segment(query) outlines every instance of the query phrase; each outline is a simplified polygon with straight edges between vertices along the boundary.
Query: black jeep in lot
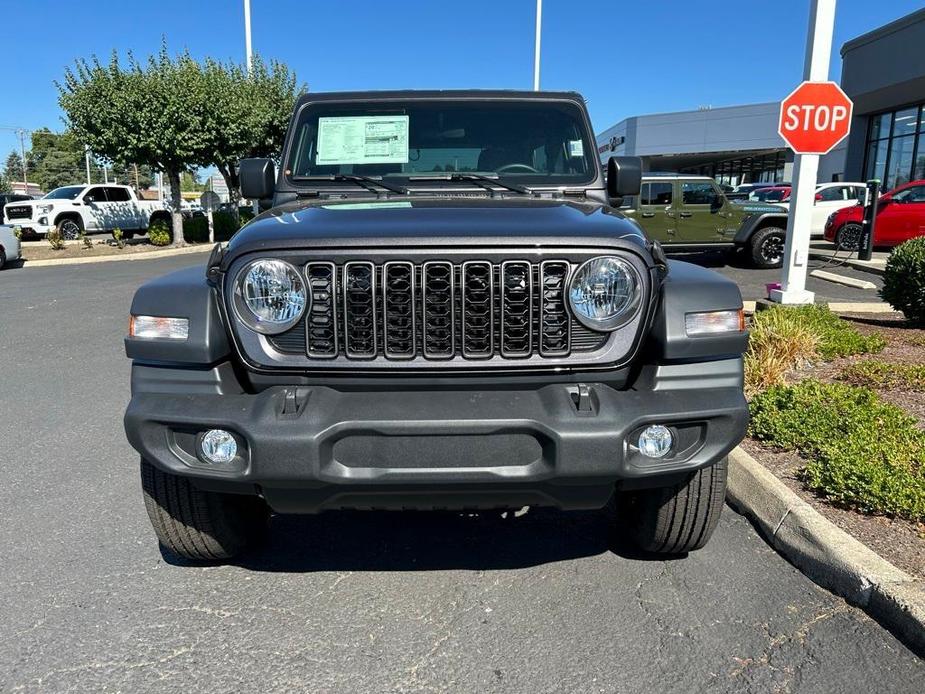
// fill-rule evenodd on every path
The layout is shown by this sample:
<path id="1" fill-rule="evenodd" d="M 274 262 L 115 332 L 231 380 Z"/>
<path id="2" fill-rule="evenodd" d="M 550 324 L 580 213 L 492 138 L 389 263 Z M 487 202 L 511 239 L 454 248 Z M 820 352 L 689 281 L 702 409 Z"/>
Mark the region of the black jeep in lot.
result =
<path id="1" fill-rule="evenodd" d="M 742 354 L 747 341 L 737 285 L 708 270 L 665 258 L 660 246 L 618 211 L 623 196 L 640 194 L 639 160 L 611 158 L 606 186 L 584 102 L 577 93 L 437 92 L 310 93 L 298 101 L 284 145 L 278 176 L 270 159 L 241 162 L 242 195 L 263 200 L 267 209 L 211 255 L 206 266 L 182 270 L 144 284 L 135 294 L 126 352 L 132 360 L 132 397 L 124 418 L 128 440 L 141 455 L 141 478 L 148 513 L 161 544 L 181 556 L 210 560 L 230 558 L 261 538 L 271 512 L 313 513 L 329 509 L 503 509 L 542 504 L 567 509 L 607 509 L 644 550 L 679 554 L 705 545 L 723 508 L 727 455 L 744 435 L 748 413 L 742 390 Z"/>

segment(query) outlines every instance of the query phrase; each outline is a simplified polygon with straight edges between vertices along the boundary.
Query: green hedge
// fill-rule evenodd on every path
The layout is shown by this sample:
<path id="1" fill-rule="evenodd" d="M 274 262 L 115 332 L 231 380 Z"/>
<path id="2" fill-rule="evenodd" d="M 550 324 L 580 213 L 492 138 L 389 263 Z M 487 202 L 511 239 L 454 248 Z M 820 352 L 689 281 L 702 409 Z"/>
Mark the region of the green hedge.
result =
<path id="1" fill-rule="evenodd" d="M 803 478 L 807 487 L 838 503 L 871 513 L 879 513 L 920 521 L 925 520 L 925 432 L 919 428 L 917 420 L 898 407 L 884 402 L 871 389 L 839 384 L 828 384 L 807 380 L 792 386 L 775 386 L 755 396 L 750 402 L 751 416 L 750 433 L 755 438 L 782 449 L 796 451 L 808 459 Z"/>
<path id="2" fill-rule="evenodd" d="M 848 322 L 843 320 L 825 306 L 811 304 L 800 306 L 776 306 L 764 311 L 756 312 L 754 322 L 765 320 L 781 320 L 781 315 L 774 316 L 774 312 L 782 314 L 785 320 L 791 320 L 815 334 L 818 338 L 816 350 L 820 357 L 825 360 L 858 354 L 879 352 L 885 347 L 885 340 L 878 334 L 863 335 Z"/>
<path id="3" fill-rule="evenodd" d="M 209 243 L 208 218 L 204 216 L 190 217 L 183 220 L 183 231 L 185 243 Z M 220 211 L 213 213 L 214 237 L 215 242 L 227 242 L 231 237 L 241 226 L 230 212 Z M 153 245 L 167 245 L 172 242 L 172 230 L 169 224 L 165 222 L 157 221 L 150 226 L 148 234 L 149 240 Z"/>
<path id="4" fill-rule="evenodd" d="M 894 249 L 887 260 L 881 297 L 895 309 L 902 312 L 908 320 L 925 325 L 925 237 L 918 237 L 904 243 Z"/>

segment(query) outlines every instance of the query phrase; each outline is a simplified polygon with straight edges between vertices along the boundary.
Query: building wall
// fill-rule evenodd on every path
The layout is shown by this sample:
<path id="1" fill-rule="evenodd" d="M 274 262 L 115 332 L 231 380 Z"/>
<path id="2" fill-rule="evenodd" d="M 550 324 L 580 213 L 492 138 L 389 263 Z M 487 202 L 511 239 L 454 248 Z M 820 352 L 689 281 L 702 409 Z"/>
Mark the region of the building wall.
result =
<path id="1" fill-rule="evenodd" d="M 900 107 L 925 101 L 925 9 L 913 13 L 848 42 L 841 48 L 842 62 L 841 86 L 854 103 L 854 115 L 846 149 L 845 177 L 852 180 L 863 180 L 865 176 L 864 165 L 866 145 L 871 116 L 878 113 L 895 110 Z"/>

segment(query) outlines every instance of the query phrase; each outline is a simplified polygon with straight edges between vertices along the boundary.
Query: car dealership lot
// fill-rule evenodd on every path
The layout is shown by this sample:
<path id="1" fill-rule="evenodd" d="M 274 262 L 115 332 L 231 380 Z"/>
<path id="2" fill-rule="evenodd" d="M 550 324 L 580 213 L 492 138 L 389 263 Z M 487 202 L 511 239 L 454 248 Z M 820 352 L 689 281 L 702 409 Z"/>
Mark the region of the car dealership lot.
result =
<path id="1" fill-rule="evenodd" d="M 136 460 L 122 433 L 121 415 L 128 398 L 129 366 L 120 345 L 132 292 L 146 278 L 203 261 L 188 256 L 158 260 L 11 271 L 0 274 L 3 313 L 0 340 L 4 378 L 0 396 L 5 483 L 0 488 L 0 598 L 7 607 L 0 618 L 0 690 L 263 690 L 388 691 L 396 690 L 615 691 L 781 690 L 922 692 L 925 688 L 925 665 L 868 617 L 810 582 L 769 548 L 745 520 L 727 508 L 712 543 L 679 561 L 646 560 L 619 543 L 612 552 L 603 539 L 604 519 L 600 513 L 562 514 L 541 509 L 524 515 L 333 513 L 318 517 L 275 517 L 270 545 L 232 567 L 185 566 L 157 551 L 141 502 Z M 749 283 L 776 281 L 780 272 L 721 268 L 724 273 L 748 273 Z M 858 291 L 833 285 L 824 292 Z"/>

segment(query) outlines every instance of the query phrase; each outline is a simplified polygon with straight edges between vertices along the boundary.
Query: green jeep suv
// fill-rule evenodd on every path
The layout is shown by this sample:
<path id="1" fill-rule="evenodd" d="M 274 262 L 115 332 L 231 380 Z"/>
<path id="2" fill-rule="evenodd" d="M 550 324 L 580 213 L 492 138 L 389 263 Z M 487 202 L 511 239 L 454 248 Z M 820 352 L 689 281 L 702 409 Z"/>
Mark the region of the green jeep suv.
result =
<path id="1" fill-rule="evenodd" d="M 787 222 L 787 211 L 779 206 L 749 201 L 730 201 L 716 182 L 710 177 L 679 174 L 644 174 L 640 194 L 625 198 L 621 207 L 622 213 L 637 220 L 650 238 L 660 241 L 668 250 L 677 249 L 688 250 L 710 248 L 743 249 L 753 264 L 760 268 L 778 267 L 782 264 Z"/>

